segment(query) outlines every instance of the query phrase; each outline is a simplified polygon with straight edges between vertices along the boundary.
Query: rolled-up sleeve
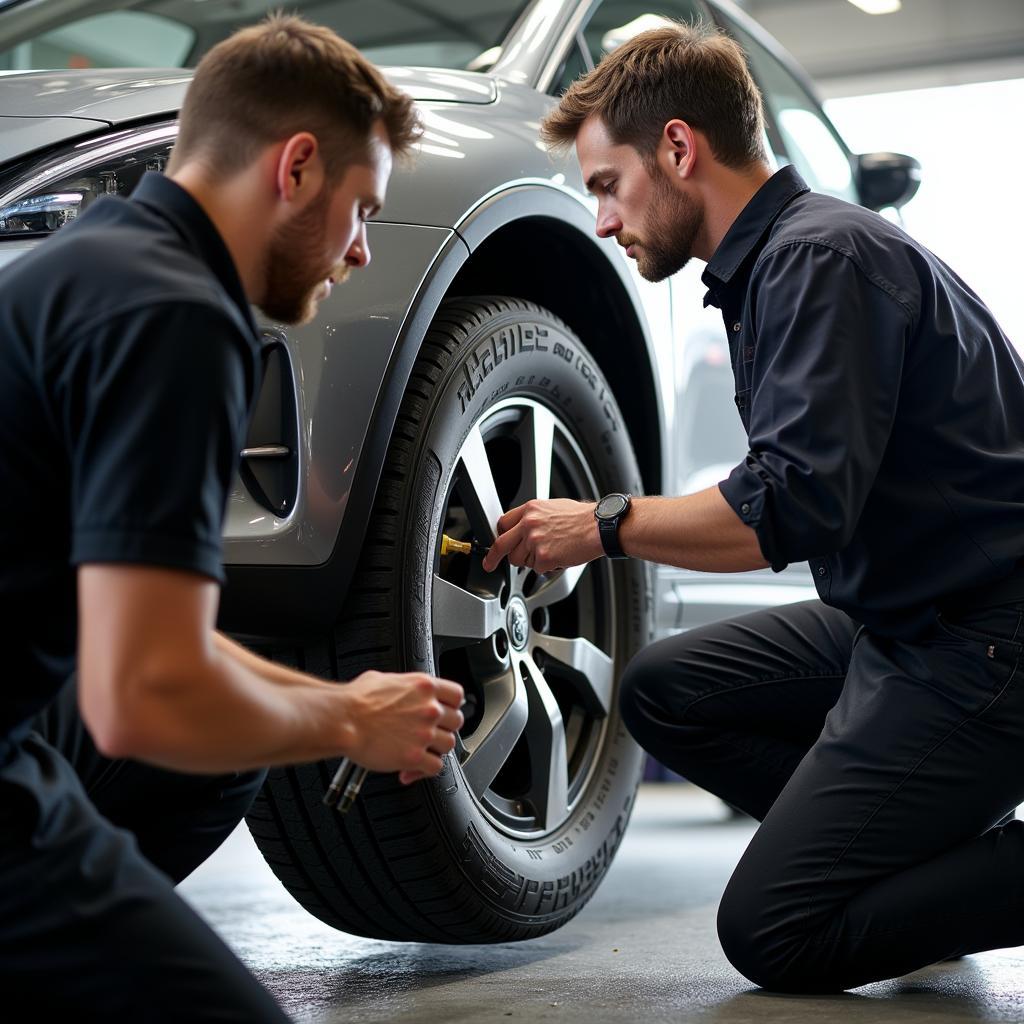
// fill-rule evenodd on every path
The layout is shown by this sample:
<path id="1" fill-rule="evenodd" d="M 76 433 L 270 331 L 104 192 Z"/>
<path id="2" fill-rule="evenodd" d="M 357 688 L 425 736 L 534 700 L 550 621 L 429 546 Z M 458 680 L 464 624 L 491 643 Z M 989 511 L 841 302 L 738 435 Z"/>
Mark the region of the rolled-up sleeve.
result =
<path id="1" fill-rule="evenodd" d="M 839 250 L 821 242 L 803 241 L 788 244 L 763 256 L 751 276 L 748 308 L 755 334 L 754 356 L 749 372 L 749 450 L 745 458 L 719 486 L 726 501 L 746 524 L 755 530 L 764 558 L 777 572 L 794 562 L 837 552 L 850 541 L 885 453 L 897 406 L 906 349 L 913 320 L 912 311 L 895 290 Z"/>

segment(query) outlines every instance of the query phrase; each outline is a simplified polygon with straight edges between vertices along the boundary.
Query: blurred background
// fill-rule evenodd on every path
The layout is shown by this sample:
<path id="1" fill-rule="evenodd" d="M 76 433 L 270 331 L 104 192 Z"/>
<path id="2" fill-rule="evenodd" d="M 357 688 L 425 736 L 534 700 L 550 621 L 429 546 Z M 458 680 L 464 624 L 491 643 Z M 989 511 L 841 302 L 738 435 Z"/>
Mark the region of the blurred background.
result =
<path id="1" fill-rule="evenodd" d="M 776 37 L 814 79 L 826 111 L 854 152 L 888 150 L 910 154 L 922 163 L 922 182 L 919 192 L 902 211 L 904 227 L 949 264 L 989 305 L 1018 350 L 1024 352 L 1024 302 L 1021 295 L 1021 242 L 1024 237 L 1024 204 L 1021 193 L 1021 169 L 1024 165 L 1024 8 L 1022 0 L 787 0 L 747 0 L 739 5 Z"/>

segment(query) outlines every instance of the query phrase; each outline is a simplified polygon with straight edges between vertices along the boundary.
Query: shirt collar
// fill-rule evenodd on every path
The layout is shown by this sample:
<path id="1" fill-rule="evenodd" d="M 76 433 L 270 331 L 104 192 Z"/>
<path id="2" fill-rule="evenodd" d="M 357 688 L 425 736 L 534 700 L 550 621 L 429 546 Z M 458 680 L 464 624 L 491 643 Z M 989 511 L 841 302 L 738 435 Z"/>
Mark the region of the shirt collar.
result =
<path id="1" fill-rule="evenodd" d="M 717 294 L 720 287 L 730 282 L 738 269 L 757 247 L 767 231 L 788 204 L 796 197 L 810 191 L 809 187 L 792 165 L 786 165 L 766 181 L 748 202 L 734 221 L 713 254 L 702 276 L 702 281 L 709 289 L 703 305 L 717 304 Z"/>
<path id="2" fill-rule="evenodd" d="M 147 171 L 131 196 L 131 200 L 143 204 L 169 221 L 193 250 L 210 268 L 251 328 L 254 337 L 258 337 L 258 331 L 234 261 L 221 235 L 202 207 L 185 189 L 163 174 Z"/>

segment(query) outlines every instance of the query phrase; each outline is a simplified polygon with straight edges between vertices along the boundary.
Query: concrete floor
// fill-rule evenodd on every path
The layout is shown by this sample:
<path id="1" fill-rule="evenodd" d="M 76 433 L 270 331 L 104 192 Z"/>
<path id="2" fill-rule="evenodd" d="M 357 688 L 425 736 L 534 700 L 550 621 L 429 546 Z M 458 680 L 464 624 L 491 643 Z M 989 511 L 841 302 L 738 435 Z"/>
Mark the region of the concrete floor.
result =
<path id="1" fill-rule="evenodd" d="M 601 1022 L 772 1024 L 809 1021 L 880 1022 L 1024 1021 L 1024 948 L 993 952 L 926 969 L 899 981 L 865 986 L 854 993 L 831 997 L 779 997 L 759 992 L 733 971 L 718 947 L 714 921 L 719 896 L 754 827 L 752 821 L 730 821 L 717 801 L 687 785 L 644 786 L 631 826 L 607 879 L 586 909 L 564 929 L 531 943 L 478 947 L 407 945 L 358 939 L 327 928 L 304 912 L 275 880 L 243 827 L 178 890 L 199 910 L 298 1022 L 423 1022 L 511 1024 L 516 1021 Z"/>

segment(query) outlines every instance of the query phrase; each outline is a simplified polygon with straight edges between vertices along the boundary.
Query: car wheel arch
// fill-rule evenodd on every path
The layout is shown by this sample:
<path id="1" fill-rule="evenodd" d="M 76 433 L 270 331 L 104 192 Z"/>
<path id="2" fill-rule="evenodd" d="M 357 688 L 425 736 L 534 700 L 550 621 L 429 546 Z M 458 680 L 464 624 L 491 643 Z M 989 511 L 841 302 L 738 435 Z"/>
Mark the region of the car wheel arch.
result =
<path id="1" fill-rule="evenodd" d="M 311 636 L 331 626 L 349 588 L 401 403 L 422 342 L 437 311 L 446 298 L 483 292 L 508 294 L 546 306 L 585 338 L 605 378 L 613 383 L 615 396 L 636 445 L 645 491 L 658 494 L 661 488 L 662 411 L 654 376 L 654 348 L 635 286 L 623 261 L 593 234 L 593 213 L 567 190 L 544 183 L 523 182 L 489 195 L 465 214 L 424 275 L 398 332 L 355 469 L 350 494 L 330 558 L 317 566 L 226 566 L 229 582 L 238 600 L 222 611 L 221 627 L 254 638 Z M 534 232 L 548 247 L 548 259 L 569 255 L 581 261 L 592 278 L 579 273 L 570 287 L 561 286 L 550 293 L 536 287 L 536 281 L 552 278 L 542 260 L 534 260 L 532 281 L 516 290 L 516 275 L 504 271 L 511 288 L 496 280 L 498 246 L 519 245 Z M 295 598 L 285 610 L 273 596 L 284 591 Z M 625 339 L 629 373 L 624 375 L 619 342 Z M 588 326 L 601 326 L 605 333 L 597 336 Z"/>

